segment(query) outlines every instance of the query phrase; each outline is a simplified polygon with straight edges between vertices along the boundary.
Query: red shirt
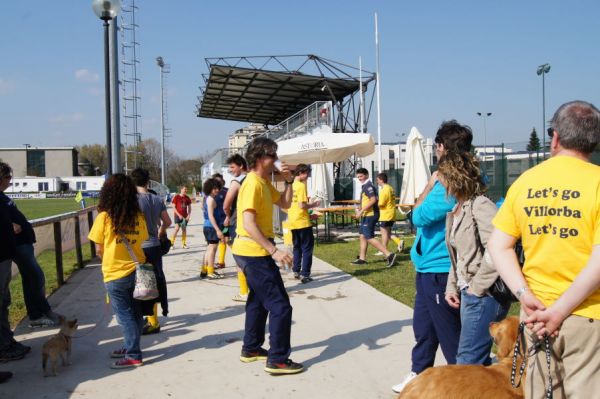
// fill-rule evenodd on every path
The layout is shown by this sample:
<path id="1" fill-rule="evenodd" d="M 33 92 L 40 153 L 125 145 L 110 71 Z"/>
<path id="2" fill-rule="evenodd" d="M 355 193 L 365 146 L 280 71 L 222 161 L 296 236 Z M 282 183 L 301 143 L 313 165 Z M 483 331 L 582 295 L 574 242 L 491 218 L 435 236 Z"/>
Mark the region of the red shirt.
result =
<path id="1" fill-rule="evenodd" d="M 173 197 L 172 202 L 172 203 L 179 214 L 184 217 L 184 218 L 188 216 L 187 207 L 192 204 L 191 203 L 191 199 L 186 195 L 185 195 L 178 194 Z"/>

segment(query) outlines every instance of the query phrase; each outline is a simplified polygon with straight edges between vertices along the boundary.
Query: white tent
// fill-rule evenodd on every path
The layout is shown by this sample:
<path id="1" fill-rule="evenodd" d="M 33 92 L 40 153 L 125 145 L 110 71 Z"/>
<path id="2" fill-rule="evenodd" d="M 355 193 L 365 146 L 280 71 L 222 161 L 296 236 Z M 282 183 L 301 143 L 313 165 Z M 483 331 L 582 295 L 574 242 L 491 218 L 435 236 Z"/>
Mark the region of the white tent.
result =
<path id="1" fill-rule="evenodd" d="M 334 162 L 339 162 L 349 158 L 354 154 L 361 157 L 369 155 L 374 152 L 374 145 L 372 136 L 370 134 L 356 133 L 314 133 L 316 134 L 305 135 L 285 140 L 279 141 L 277 154 L 282 161 L 292 165 L 301 163 L 310 164 L 320 164 Z"/>
<path id="2" fill-rule="evenodd" d="M 431 176 L 428 163 L 425 156 L 423 144 L 424 137 L 420 133 L 416 127 L 412 127 L 406 142 L 406 154 L 404 171 L 400 195 L 400 204 L 407 205 L 413 205 L 420 194 L 424 189 L 427 184 L 430 177 Z"/>

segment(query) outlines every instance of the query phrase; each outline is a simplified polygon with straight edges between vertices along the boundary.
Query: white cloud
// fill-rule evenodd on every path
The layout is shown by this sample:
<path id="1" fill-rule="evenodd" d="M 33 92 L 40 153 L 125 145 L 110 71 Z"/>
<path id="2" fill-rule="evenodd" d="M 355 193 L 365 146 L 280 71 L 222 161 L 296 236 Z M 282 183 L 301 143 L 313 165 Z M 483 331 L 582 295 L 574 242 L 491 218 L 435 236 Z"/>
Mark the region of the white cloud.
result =
<path id="1" fill-rule="evenodd" d="M 5 94 L 11 93 L 14 90 L 15 86 L 14 82 L 4 79 L 0 78 L 0 95 Z"/>
<path id="2" fill-rule="evenodd" d="M 103 90 L 97 87 L 92 87 L 88 89 L 87 92 L 93 96 L 97 96 L 96 97 L 103 95 Z"/>
<path id="3" fill-rule="evenodd" d="M 75 112 L 77 113 L 67 114 L 63 114 L 54 116 L 49 119 L 50 122 L 54 124 L 61 125 L 70 125 L 75 124 L 84 120 L 84 114 L 79 112 Z"/>
<path id="4" fill-rule="evenodd" d="M 99 74 L 91 71 L 87 69 L 79 69 L 75 71 L 75 79 L 81 82 L 90 83 L 97 82 L 99 79 Z"/>

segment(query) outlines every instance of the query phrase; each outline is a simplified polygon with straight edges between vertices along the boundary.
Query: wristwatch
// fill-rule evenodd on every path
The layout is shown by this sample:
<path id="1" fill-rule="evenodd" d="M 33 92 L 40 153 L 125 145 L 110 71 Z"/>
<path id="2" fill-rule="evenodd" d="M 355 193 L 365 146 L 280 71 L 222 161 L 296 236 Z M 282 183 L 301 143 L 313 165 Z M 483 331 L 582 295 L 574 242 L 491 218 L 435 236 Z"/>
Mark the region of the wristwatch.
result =
<path id="1" fill-rule="evenodd" d="M 527 286 L 524 286 L 520 288 L 515 292 L 515 296 L 519 301 L 520 297 L 524 292 L 529 290 Z"/>

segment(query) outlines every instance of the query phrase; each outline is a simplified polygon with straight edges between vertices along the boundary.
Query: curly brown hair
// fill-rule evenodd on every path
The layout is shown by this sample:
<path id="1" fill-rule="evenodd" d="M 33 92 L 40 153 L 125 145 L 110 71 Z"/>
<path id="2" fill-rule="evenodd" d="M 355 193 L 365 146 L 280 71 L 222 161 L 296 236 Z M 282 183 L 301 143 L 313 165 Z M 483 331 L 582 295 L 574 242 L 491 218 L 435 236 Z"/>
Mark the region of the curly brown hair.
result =
<path id="1" fill-rule="evenodd" d="M 487 188 L 484 181 L 479 167 L 479 163 L 473 154 L 466 152 L 461 153 L 449 152 L 440 159 L 438 166 L 438 173 L 442 182 L 446 187 L 448 193 L 460 201 L 465 201 L 476 197 L 486 192 Z"/>
<path id="2" fill-rule="evenodd" d="M 120 173 L 110 176 L 105 182 L 100 193 L 98 207 L 99 212 L 103 211 L 107 212 L 111 220 L 115 233 L 120 234 L 134 229 L 136 224 L 137 217 L 140 212 L 137 196 L 137 190 L 133 180 L 128 176 Z"/>

